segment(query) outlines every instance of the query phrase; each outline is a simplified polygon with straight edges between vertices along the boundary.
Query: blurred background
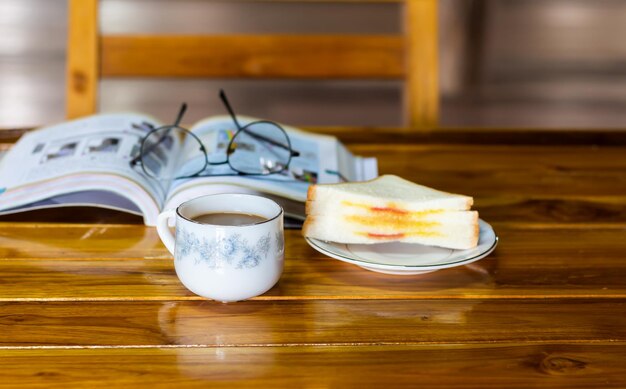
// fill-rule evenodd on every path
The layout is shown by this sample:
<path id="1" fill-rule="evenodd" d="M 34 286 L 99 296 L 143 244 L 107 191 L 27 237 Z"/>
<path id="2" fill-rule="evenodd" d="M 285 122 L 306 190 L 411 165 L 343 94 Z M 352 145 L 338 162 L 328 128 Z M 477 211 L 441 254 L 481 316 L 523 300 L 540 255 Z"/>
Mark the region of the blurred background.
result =
<path id="1" fill-rule="evenodd" d="M 442 100 L 440 125 L 447 127 L 617 128 L 626 126 L 626 0 L 440 0 L 440 85 Z M 240 80 L 219 81 L 187 80 L 107 79 L 101 82 L 100 111 L 142 111 L 168 121 L 185 100 L 191 105 L 186 120 L 190 122 L 203 117 L 224 113 L 217 96 L 218 88 L 225 88 L 237 112 L 296 125 L 352 125 L 396 127 L 402 125 L 401 81 L 262 81 Z M 319 33 L 378 34 L 400 33 L 402 29 L 402 5 L 397 3 L 377 4 L 363 2 L 345 3 L 255 3 L 197 0 L 103 0 L 101 7 L 101 28 L 106 34 L 125 33 Z M 0 128 L 30 127 L 62 121 L 65 115 L 65 56 L 67 32 L 67 4 L 65 0 L 0 0 Z"/>

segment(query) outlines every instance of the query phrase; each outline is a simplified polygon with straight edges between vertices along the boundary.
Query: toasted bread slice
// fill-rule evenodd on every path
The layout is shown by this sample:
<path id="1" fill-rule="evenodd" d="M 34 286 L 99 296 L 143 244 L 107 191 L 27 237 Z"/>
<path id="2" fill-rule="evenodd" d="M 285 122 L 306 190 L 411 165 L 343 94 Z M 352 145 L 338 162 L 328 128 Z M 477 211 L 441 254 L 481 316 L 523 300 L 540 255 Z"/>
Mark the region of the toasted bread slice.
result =
<path id="1" fill-rule="evenodd" d="M 303 236 L 329 241 L 344 243 L 361 243 L 365 244 L 396 241 L 462 249 L 476 247 L 478 240 L 478 212 L 469 210 L 473 202 L 471 197 L 444 192 L 412 183 L 397 176 L 386 175 L 366 182 L 310 186 L 306 206 L 307 218 L 303 227 Z"/>

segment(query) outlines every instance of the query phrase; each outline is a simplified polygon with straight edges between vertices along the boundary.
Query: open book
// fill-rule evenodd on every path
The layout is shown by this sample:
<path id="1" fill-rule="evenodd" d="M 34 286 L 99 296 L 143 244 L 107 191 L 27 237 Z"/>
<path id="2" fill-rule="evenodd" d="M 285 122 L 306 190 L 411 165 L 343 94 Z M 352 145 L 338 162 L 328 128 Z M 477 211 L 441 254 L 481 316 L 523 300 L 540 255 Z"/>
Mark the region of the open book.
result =
<path id="1" fill-rule="evenodd" d="M 210 166 L 198 177 L 164 181 L 147 176 L 139 166 L 131 166 L 130 162 L 139 152 L 142 139 L 151 129 L 163 125 L 152 117 L 133 113 L 96 115 L 32 131 L 24 135 L 0 161 L 0 215 L 50 207 L 91 206 L 115 209 L 143 216 L 145 224 L 153 227 L 160 210 L 174 208 L 184 201 L 201 195 L 221 193 L 241 193 L 260 194 L 274 199 L 282 205 L 287 216 L 303 219 L 307 188 L 312 182 L 323 183 L 340 182 L 339 174 L 350 181 L 359 181 L 374 178 L 377 174 L 376 159 L 353 156 L 335 137 L 311 134 L 288 126 L 283 126 L 289 136 L 293 149 L 299 151 L 299 156 L 292 159 L 287 171 L 266 176 L 240 176 L 227 165 Z M 204 143 L 209 158 L 226 154 L 225 145 L 237 128 L 229 116 L 219 116 L 200 121 L 189 129 Z M 159 164 L 162 169 L 175 172 L 185 166 L 185 139 L 175 141 L 163 146 L 152 163 Z M 238 116 L 239 122 L 244 125 L 255 119 Z"/>

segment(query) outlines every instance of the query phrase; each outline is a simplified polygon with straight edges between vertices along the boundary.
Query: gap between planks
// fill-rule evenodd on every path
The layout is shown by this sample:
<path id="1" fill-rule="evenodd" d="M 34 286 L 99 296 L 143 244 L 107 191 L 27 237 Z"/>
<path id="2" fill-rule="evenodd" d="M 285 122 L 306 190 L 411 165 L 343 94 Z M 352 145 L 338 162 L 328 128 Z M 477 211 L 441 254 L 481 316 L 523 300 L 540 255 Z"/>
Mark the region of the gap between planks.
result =
<path id="1" fill-rule="evenodd" d="M 608 295 L 600 294 L 572 294 L 562 295 L 558 294 L 550 295 L 511 295 L 474 294 L 470 295 L 396 295 L 374 296 L 265 296 L 259 296 L 245 301 L 273 302 L 274 301 L 308 301 L 313 300 L 317 301 L 326 300 L 333 301 L 344 300 L 348 301 L 353 300 L 373 300 L 377 301 L 386 300 L 414 301 L 415 300 L 469 300 L 473 299 L 478 300 L 537 300 L 566 299 L 570 300 L 575 299 L 600 299 L 613 300 L 626 299 L 626 294 L 612 294 Z M 40 298 L 14 298 L 0 297 L 0 303 L 39 302 L 125 302 L 184 301 L 197 301 L 218 302 L 198 296 L 172 296 L 168 297 L 102 297 Z"/>
<path id="2" fill-rule="evenodd" d="M 244 344 L 218 344 L 170 345 L 88 345 L 82 346 L 78 345 L 58 346 L 0 346 L 0 350 L 61 350 L 84 349 L 188 349 L 192 348 L 199 349 L 205 348 L 209 349 L 214 348 L 262 348 L 273 347 L 277 348 L 300 347 L 365 347 L 388 346 L 470 346 L 484 346 L 495 345 L 499 346 L 520 345 L 562 344 L 603 345 L 621 345 L 626 344 L 626 339 L 568 339 L 564 340 L 533 340 L 512 342 L 508 340 L 504 341 L 492 340 L 473 340 L 456 343 L 431 341 L 415 342 L 349 342 L 343 343 L 339 342 L 311 343 L 278 343 L 266 344 L 262 343 L 256 344 L 252 343 Z"/>
<path id="3" fill-rule="evenodd" d="M 586 222 L 559 223 L 543 222 L 504 222 L 500 221 L 490 223 L 492 226 L 510 229 L 561 229 L 566 230 L 587 229 L 591 228 L 598 229 L 626 229 L 626 222 L 606 222 L 602 223 Z M 31 222 L 4 222 L 0 221 L 0 228 L 5 228 L 9 227 L 16 228 L 27 228 L 31 229 L 42 228 L 92 228 L 96 227 L 101 228 L 145 228 L 154 229 L 157 227 L 152 227 L 141 224 L 113 224 L 71 223 L 53 223 Z M 601 196 L 597 197 L 591 196 L 587 196 L 579 198 L 567 198 L 564 196 L 553 199 L 568 200 L 578 200 L 583 199 L 587 200 L 600 199 L 606 199 L 607 196 Z M 619 199 L 626 203 L 626 196 L 609 196 L 613 199 Z M 298 235 L 300 230 L 294 230 L 287 229 L 286 232 L 291 231 L 295 231 Z M 540 198 L 529 198 L 529 200 L 536 200 Z"/>

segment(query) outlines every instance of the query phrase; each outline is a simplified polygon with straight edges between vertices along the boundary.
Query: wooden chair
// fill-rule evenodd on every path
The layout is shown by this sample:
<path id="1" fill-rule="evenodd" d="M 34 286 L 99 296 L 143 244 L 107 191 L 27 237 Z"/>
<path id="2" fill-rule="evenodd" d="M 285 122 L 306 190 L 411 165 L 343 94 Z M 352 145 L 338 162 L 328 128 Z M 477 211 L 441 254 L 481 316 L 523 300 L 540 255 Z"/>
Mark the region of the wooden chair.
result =
<path id="1" fill-rule="evenodd" d="M 437 0 L 404 0 L 405 35 L 210 35 L 101 35 L 99 31 L 98 0 L 69 0 L 69 34 L 67 72 L 67 117 L 73 118 L 96 113 L 99 77 L 184 77 L 229 78 L 358 79 L 405 79 L 404 97 L 406 124 L 410 129 L 431 128 L 437 125 L 439 106 L 438 79 L 438 44 Z M 372 0 L 380 2 L 390 2 L 390 0 Z"/>

